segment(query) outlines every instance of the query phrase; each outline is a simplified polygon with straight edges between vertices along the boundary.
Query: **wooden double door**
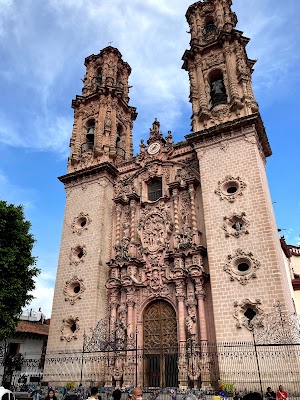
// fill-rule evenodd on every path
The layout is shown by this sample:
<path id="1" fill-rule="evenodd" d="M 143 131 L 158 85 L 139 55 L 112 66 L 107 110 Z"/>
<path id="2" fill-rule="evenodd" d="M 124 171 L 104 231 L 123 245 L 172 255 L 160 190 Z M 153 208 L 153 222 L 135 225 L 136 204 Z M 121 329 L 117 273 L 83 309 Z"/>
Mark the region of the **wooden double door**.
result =
<path id="1" fill-rule="evenodd" d="M 144 386 L 149 387 L 178 387 L 178 354 L 177 325 L 176 314 L 174 309 L 167 301 L 159 300 L 150 304 L 146 309 L 144 313 L 143 324 L 144 346 Z"/>

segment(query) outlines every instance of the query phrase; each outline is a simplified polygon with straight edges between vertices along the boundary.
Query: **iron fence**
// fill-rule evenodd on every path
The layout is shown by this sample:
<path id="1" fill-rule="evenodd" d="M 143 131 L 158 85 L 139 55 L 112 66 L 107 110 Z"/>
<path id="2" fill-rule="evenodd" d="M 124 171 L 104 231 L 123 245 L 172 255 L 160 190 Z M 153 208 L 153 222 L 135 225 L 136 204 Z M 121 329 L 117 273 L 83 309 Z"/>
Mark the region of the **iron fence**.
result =
<path id="1" fill-rule="evenodd" d="M 135 348 L 127 350 L 82 352 L 75 354 L 48 354 L 45 364 L 52 365 L 51 379 L 57 382 L 78 381 L 81 376 L 80 384 L 89 385 L 97 384 L 101 386 L 116 384 L 112 376 L 119 374 L 121 385 L 134 386 L 138 383 L 144 387 L 178 387 L 185 373 L 187 377 L 187 385 L 191 388 L 205 388 L 210 391 L 218 386 L 220 381 L 232 384 L 235 389 L 241 392 L 247 392 L 252 391 L 265 392 L 268 386 L 276 388 L 281 384 L 286 388 L 291 396 L 300 396 L 300 344 L 255 344 L 251 342 L 241 342 L 215 343 L 202 342 L 191 346 L 181 345 L 175 348 Z M 63 369 L 57 368 L 63 364 Z"/>

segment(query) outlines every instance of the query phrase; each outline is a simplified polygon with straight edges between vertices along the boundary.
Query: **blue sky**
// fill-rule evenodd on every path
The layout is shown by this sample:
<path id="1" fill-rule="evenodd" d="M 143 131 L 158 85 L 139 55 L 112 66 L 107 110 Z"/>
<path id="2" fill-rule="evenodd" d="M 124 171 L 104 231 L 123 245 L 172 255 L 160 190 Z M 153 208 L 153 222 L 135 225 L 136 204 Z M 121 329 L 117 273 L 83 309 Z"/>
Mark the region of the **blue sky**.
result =
<path id="1" fill-rule="evenodd" d="M 84 58 L 92 53 L 96 54 L 110 42 L 122 52 L 124 58 L 132 67 L 130 83 L 133 87 L 130 92 L 131 106 L 136 106 L 139 114 L 134 126 L 134 146 L 137 151 L 139 140 L 148 137 L 149 128 L 156 116 L 159 120 L 164 134 L 171 130 L 176 141 L 182 140 L 189 132 L 191 108 L 188 98 L 188 74 L 181 69 L 181 58 L 189 43 L 188 26 L 185 19 L 185 12 L 192 2 L 187 0 L 57 0 L 0 0 L 0 193 L 1 199 L 17 204 L 24 203 L 26 216 L 32 223 L 32 231 L 37 241 L 34 251 L 42 272 L 37 280 L 36 297 L 31 306 L 36 310 L 41 306 L 46 316 L 50 316 L 65 202 L 64 187 L 56 178 L 65 174 L 74 113 L 70 107 L 71 101 L 77 94 L 81 94 L 82 81 L 85 71 Z M 266 128 L 273 152 L 267 163 L 267 170 L 278 227 L 282 229 L 288 243 L 298 244 L 300 231 L 299 139 L 300 41 L 300 0 L 275 1 L 271 0 L 233 0 L 233 8 L 237 13 L 239 21 L 238 28 L 251 38 L 248 48 L 249 58 L 258 59 L 253 77 L 254 90 Z"/>

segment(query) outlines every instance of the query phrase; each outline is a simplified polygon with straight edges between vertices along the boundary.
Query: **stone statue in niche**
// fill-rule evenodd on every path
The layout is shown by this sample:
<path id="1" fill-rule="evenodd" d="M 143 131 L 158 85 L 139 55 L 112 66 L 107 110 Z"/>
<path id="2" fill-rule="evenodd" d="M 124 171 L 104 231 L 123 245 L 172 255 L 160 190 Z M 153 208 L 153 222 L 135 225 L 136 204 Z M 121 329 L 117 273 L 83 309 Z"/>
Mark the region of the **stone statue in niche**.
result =
<path id="1" fill-rule="evenodd" d="M 131 266 L 128 266 L 128 274 L 133 282 L 137 284 L 142 284 L 142 283 L 139 278 L 138 274 L 137 267 L 133 265 L 129 265 Z"/>
<path id="2" fill-rule="evenodd" d="M 104 130 L 106 135 L 108 136 L 110 134 L 112 125 L 111 115 L 111 111 L 109 109 L 106 113 L 106 115 L 104 123 Z"/>
<path id="3" fill-rule="evenodd" d="M 163 273 L 159 268 L 155 267 L 154 268 L 150 267 L 147 273 L 148 282 L 150 287 L 152 290 L 157 291 L 161 289 L 163 285 L 163 282 L 162 277 Z"/>

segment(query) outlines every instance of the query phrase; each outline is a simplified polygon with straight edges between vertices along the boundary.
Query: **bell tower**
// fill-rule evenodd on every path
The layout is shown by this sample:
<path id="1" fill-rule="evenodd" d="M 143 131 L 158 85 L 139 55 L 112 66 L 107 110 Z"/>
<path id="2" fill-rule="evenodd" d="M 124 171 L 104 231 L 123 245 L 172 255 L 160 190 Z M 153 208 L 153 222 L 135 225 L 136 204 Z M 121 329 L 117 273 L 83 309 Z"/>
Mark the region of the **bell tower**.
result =
<path id="1" fill-rule="evenodd" d="M 192 105 L 192 131 L 195 132 L 227 121 L 231 121 L 238 117 L 246 116 L 258 112 L 258 106 L 253 94 L 251 78 L 255 61 L 249 59 L 245 49 L 249 39 L 243 36 L 242 32 L 235 29 L 237 22 L 236 14 L 231 9 L 232 0 L 212 0 L 208 1 L 199 1 L 190 6 L 187 11 L 186 16 L 190 29 L 191 38 L 190 49 L 185 51 L 183 58 L 183 69 L 188 70 L 190 81 L 190 101 Z"/>
<path id="2" fill-rule="evenodd" d="M 272 152 L 253 92 L 251 78 L 255 62 L 249 59 L 245 49 L 249 39 L 243 36 L 242 32 L 236 29 L 237 17 L 231 8 L 232 0 L 203 0 L 193 4 L 187 9 L 186 17 L 190 27 L 190 49 L 185 51 L 183 58 L 183 69 L 188 70 L 190 81 L 190 101 L 192 105 L 192 133 L 186 136 L 187 141 L 196 152 L 199 163 L 201 195 L 203 200 L 203 217 L 205 228 L 207 256 L 211 286 L 214 322 L 217 342 L 228 342 L 234 337 L 241 341 L 249 339 L 249 316 L 272 312 L 275 300 L 280 302 L 288 310 L 294 310 L 288 287 L 289 283 L 284 267 L 266 172 L 266 159 Z M 237 321 L 236 325 L 228 323 L 224 329 L 224 315 L 232 315 Z M 271 294 L 268 289 L 268 280 L 271 275 L 276 279 L 272 283 L 276 290 Z"/>
<path id="3" fill-rule="evenodd" d="M 129 159 L 133 155 L 132 138 L 133 121 L 137 118 L 136 108 L 129 106 L 129 88 L 128 79 L 131 72 L 130 66 L 122 60 L 122 56 L 118 49 L 109 46 L 105 48 L 97 55 L 91 55 L 85 59 L 86 73 L 83 80 L 84 85 L 82 90 L 82 94 L 72 101 L 72 107 L 74 111 L 74 121 L 72 137 L 70 141 L 71 153 L 68 164 L 68 173 L 73 172 L 83 168 L 104 162 L 109 162 L 114 165 Z"/>

